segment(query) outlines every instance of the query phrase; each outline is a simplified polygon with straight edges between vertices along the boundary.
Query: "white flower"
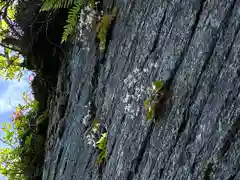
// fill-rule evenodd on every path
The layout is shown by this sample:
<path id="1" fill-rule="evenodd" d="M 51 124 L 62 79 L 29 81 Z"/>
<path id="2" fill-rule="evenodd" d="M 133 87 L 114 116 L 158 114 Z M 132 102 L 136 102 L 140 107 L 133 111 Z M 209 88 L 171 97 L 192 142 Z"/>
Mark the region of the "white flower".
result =
<path id="1" fill-rule="evenodd" d="M 90 110 L 88 110 L 87 114 L 83 117 L 82 124 L 87 125 L 87 123 L 91 116 L 90 114 Z"/>
<path id="2" fill-rule="evenodd" d="M 156 63 L 150 63 L 149 66 L 151 68 L 156 68 L 160 66 Z"/>
<path id="3" fill-rule="evenodd" d="M 200 134 L 196 136 L 196 139 L 199 141 L 201 141 L 201 132 Z"/>
<path id="4" fill-rule="evenodd" d="M 85 137 L 88 139 L 90 139 L 90 135 L 89 134 Z"/>
<path id="5" fill-rule="evenodd" d="M 138 107 L 136 111 L 136 114 L 135 114 L 137 117 L 140 111 L 140 108 Z"/>
<path id="6" fill-rule="evenodd" d="M 125 97 L 122 101 L 123 103 L 127 103 L 129 100 L 131 96 L 130 96 L 128 92 L 127 93 Z"/>
<path id="7" fill-rule="evenodd" d="M 155 91 L 156 90 L 156 86 L 154 85 L 152 85 L 152 89 Z"/>
<path id="8" fill-rule="evenodd" d="M 159 66 L 156 62 L 153 67 L 156 68 L 160 67 Z"/>
<path id="9" fill-rule="evenodd" d="M 88 145 L 93 145 L 91 146 L 95 147 L 95 141 L 91 139 L 90 138 L 87 142 Z"/>
<path id="10" fill-rule="evenodd" d="M 130 117 L 132 120 L 136 117 L 134 115 L 130 115 Z"/>
<path id="11" fill-rule="evenodd" d="M 129 80 L 131 80 L 133 77 L 132 73 L 131 75 L 130 73 L 127 78 Z"/>
<path id="12" fill-rule="evenodd" d="M 130 112 L 132 107 L 132 105 L 131 104 L 127 104 L 125 107 L 125 112 Z"/>
<path id="13" fill-rule="evenodd" d="M 144 68 L 143 71 L 144 72 L 146 73 L 149 72 L 148 68 Z"/>
<path id="14" fill-rule="evenodd" d="M 136 67 L 133 71 L 133 73 L 137 74 L 140 70 L 137 68 Z"/>
<path id="15" fill-rule="evenodd" d="M 91 11 L 91 7 L 90 6 L 86 6 L 85 9 L 87 11 Z"/>
<path id="16" fill-rule="evenodd" d="M 136 100 L 139 101 L 140 100 L 142 95 L 140 93 L 136 95 Z"/>
<path id="17" fill-rule="evenodd" d="M 138 95 L 141 91 L 139 87 L 136 87 L 135 90 L 135 91 Z"/>

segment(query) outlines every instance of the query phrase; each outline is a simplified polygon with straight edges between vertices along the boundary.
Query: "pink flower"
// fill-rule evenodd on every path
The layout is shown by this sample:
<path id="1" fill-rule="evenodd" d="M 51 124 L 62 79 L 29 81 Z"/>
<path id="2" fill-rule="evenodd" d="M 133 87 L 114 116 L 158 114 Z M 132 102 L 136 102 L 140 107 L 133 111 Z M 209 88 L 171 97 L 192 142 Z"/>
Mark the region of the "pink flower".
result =
<path id="1" fill-rule="evenodd" d="M 34 75 L 30 75 L 28 79 L 29 79 L 30 82 L 33 81 L 34 77 Z"/>

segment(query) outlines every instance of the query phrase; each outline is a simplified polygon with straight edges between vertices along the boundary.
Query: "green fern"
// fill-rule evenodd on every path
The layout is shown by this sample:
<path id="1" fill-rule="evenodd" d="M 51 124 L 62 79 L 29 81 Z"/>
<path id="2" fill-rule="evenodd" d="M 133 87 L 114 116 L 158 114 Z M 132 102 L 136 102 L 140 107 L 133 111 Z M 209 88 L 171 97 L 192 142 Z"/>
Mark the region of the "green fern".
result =
<path id="1" fill-rule="evenodd" d="M 64 27 L 64 31 L 62 37 L 61 43 L 64 43 L 62 42 L 67 41 L 69 35 L 73 34 L 73 33 L 76 27 L 78 19 L 82 5 L 81 1 L 79 0 L 78 0 L 74 2 L 74 6 L 69 10 L 68 18 L 67 19 L 67 23 Z"/>
<path id="2" fill-rule="evenodd" d="M 74 31 L 76 27 L 77 22 L 80 12 L 82 5 L 81 0 L 45 0 L 41 8 L 41 11 L 47 11 L 52 9 L 67 8 L 68 8 L 73 5 L 73 6 L 69 11 L 67 21 L 66 20 L 67 24 L 64 27 L 64 31 L 62 37 L 61 43 L 67 41 L 69 35 L 71 35 Z"/>
<path id="3" fill-rule="evenodd" d="M 65 8 L 69 8 L 73 3 L 74 0 L 45 0 L 41 8 L 41 11 L 47 11 L 53 9 Z"/>

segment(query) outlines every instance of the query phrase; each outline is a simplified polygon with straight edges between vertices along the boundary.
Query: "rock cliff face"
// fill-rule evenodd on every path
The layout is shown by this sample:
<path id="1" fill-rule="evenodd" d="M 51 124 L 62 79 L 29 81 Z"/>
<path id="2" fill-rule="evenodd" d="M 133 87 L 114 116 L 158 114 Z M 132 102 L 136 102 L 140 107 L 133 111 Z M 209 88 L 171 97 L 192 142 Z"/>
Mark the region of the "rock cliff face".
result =
<path id="1" fill-rule="evenodd" d="M 50 106 L 50 120 L 49 124 L 43 178 L 45 180 L 171 180 L 220 180 L 240 180 L 240 31 L 240 0 L 234 0 L 147 0 L 118 0 L 114 3 L 118 10 L 116 21 L 111 33 L 112 37 L 105 53 L 101 53 L 96 46 L 93 33 L 89 33 L 88 48 L 81 48 L 81 43 L 76 39 L 72 51 L 60 70 L 56 92 Z M 167 84 L 170 94 L 167 101 L 164 105 L 164 112 L 156 121 L 147 121 L 143 103 L 147 96 L 147 90 L 155 80 L 164 80 Z M 99 153 L 90 143 L 87 135 L 93 120 L 98 118 L 107 133 L 107 158 L 105 164 L 99 165 L 95 161 Z M 103 1 L 105 7 L 112 5 L 111 1 Z"/>

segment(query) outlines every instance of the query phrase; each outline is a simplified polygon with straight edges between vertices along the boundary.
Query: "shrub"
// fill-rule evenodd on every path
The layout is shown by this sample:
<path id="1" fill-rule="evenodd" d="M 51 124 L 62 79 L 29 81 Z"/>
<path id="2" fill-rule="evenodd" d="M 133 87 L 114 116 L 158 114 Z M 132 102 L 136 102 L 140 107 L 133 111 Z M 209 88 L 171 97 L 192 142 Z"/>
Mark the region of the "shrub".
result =
<path id="1" fill-rule="evenodd" d="M 0 152 L 0 173 L 6 176 L 10 180 L 20 179 L 18 180 L 30 179 L 34 176 L 41 176 L 41 165 L 43 164 L 44 154 L 44 150 L 45 136 L 40 133 L 36 134 L 37 130 L 46 132 L 47 128 L 46 124 L 48 124 L 45 119 L 48 119 L 48 112 L 44 111 L 40 116 L 39 113 L 39 102 L 32 100 L 34 101 L 26 101 L 29 103 L 25 105 L 19 105 L 14 113 L 12 117 L 12 123 L 4 123 L 2 129 L 4 133 L 3 139 L 0 140 L 7 145 L 7 148 L 2 148 Z M 40 129 L 44 127 L 44 130 Z"/>
<path id="2" fill-rule="evenodd" d="M 25 171 L 29 166 L 28 162 L 34 158 L 27 155 L 33 148 L 31 140 L 32 140 L 32 130 L 28 128 L 29 118 L 33 118 L 32 117 L 37 110 L 36 101 L 33 101 L 25 105 L 19 105 L 16 109 L 12 118 L 12 123 L 6 124 L 8 123 L 3 123 L 2 129 L 4 133 L 3 139 L 0 140 L 5 143 L 9 147 L 1 148 L 0 155 L 0 170 L 1 174 L 5 175 L 10 180 L 17 179 L 22 180 L 26 179 Z"/>
<path id="3" fill-rule="evenodd" d="M 98 119 L 94 119 L 93 122 L 93 123 L 88 132 L 86 137 L 87 139 L 87 144 L 91 145 L 99 150 L 99 154 L 98 154 L 96 162 L 99 164 L 103 164 L 106 160 L 107 156 L 107 132 L 101 133 L 102 128 L 100 123 Z"/>

